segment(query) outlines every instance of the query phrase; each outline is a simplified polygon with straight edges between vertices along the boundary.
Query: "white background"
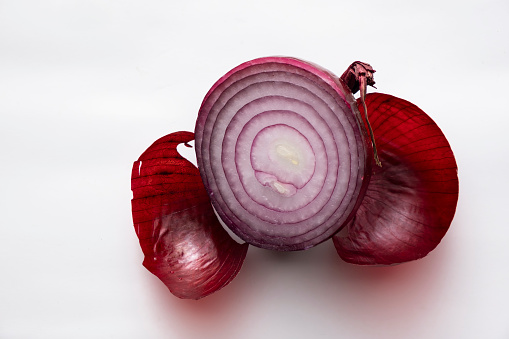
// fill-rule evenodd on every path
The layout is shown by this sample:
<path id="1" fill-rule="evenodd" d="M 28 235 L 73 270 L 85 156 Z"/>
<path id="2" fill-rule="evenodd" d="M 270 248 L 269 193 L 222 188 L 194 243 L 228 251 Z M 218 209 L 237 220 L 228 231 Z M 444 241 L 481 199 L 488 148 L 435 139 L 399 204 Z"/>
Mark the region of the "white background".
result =
<path id="1" fill-rule="evenodd" d="M 509 70 L 509 4 L 506 0 L 444 1 L 302 1 L 264 0 L 252 2 L 233 1 L 121 0 L 0 0 L 0 339 L 34 338 L 362 338 L 509 338 L 509 178 L 509 113 L 507 101 Z M 200 301 L 181 300 L 170 294 L 162 283 L 141 266 L 142 257 L 130 216 L 130 175 L 132 163 L 155 139 L 177 130 L 193 130 L 197 112 L 205 93 L 220 76 L 243 61 L 269 55 L 296 56 L 319 64 L 340 75 L 354 59 L 373 64 L 378 90 L 412 101 L 429 114 L 443 130 L 456 154 L 460 181 L 460 196 L 456 216 L 440 246 L 423 260 L 392 267 L 358 267 L 341 262 L 330 241 L 303 253 L 275 253 L 251 247 L 241 272 L 228 287 Z"/>

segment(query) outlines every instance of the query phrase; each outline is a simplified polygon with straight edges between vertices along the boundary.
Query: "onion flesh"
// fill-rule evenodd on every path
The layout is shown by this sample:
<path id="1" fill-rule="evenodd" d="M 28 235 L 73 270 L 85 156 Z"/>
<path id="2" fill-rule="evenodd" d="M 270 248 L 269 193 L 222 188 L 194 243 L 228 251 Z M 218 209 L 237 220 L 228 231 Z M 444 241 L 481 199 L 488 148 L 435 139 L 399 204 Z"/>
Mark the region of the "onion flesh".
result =
<path id="1" fill-rule="evenodd" d="M 337 76 L 317 66 L 298 59 L 282 57 L 269 57 L 250 61 L 235 68 L 220 79 L 207 94 L 200 109 L 195 129 L 198 167 L 214 207 L 224 223 L 237 235 L 248 243 L 264 248 L 278 250 L 302 250 L 313 246 L 329 238 L 345 224 L 360 199 L 370 171 L 370 149 L 366 139 L 365 129 L 350 91 Z"/>

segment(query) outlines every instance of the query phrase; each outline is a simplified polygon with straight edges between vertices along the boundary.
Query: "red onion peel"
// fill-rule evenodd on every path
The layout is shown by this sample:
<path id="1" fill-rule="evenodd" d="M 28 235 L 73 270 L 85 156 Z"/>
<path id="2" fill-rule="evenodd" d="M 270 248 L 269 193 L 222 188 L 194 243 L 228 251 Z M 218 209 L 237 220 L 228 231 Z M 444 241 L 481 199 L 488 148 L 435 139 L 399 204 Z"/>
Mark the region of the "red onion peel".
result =
<path id="1" fill-rule="evenodd" d="M 176 132 L 161 138 L 149 147 L 133 165 L 131 184 L 133 193 L 132 210 L 135 229 L 145 256 L 143 265 L 166 285 L 173 294 L 181 298 L 199 299 L 225 286 L 236 276 L 246 256 L 248 245 L 236 243 L 221 226 L 215 215 L 197 169 L 194 165 L 179 155 L 176 149 L 178 144 L 193 141 L 194 135 L 190 132 Z"/>
<path id="2" fill-rule="evenodd" d="M 407 101 L 386 94 L 374 93 L 366 95 L 366 104 L 377 140 L 379 153 L 383 167 L 374 168 L 366 194 L 354 217 L 347 226 L 348 231 L 347 236 L 335 236 L 333 240 L 340 257 L 347 262 L 365 265 L 395 264 L 422 258 L 437 246 L 447 231 L 453 219 L 458 198 L 459 185 L 455 158 L 448 142 L 440 129 L 426 113 Z"/>

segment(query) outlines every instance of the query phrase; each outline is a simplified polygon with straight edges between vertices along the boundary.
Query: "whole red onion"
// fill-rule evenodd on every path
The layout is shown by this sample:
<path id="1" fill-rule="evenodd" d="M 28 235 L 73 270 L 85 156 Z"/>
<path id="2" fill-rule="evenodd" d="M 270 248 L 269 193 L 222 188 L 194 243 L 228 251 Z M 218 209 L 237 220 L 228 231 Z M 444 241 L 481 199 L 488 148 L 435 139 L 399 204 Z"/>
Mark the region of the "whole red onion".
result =
<path id="1" fill-rule="evenodd" d="M 332 237 L 341 259 L 358 264 L 391 264 L 422 258 L 439 243 L 452 221 L 458 196 L 457 168 L 450 146 L 439 128 L 425 113 L 406 101 L 383 94 L 366 94 L 367 85 L 374 85 L 373 70 L 367 63 L 354 62 L 340 78 L 318 66 L 295 58 L 269 57 L 249 61 L 233 69 L 216 82 L 206 95 L 199 112 L 194 135 L 189 132 L 178 132 L 159 139 L 134 163 L 132 177 L 134 223 L 145 258 L 144 265 L 162 280 L 174 294 L 182 298 L 200 298 L 225 286 L 238 274 L 249 244 L 268 249 L 288 251 L 308 249 Z M 199 170 L 177 153 L 176 146 L 194 139 Z M 213 207 L 225 225 L 247 243 L 241 245 L 232 240 L 216 218 Z M 359 90 L 361 94 L 357 103 L 352 94 Z M 340 236 L 338 232 L 346 225 L 347 233 Z"/>

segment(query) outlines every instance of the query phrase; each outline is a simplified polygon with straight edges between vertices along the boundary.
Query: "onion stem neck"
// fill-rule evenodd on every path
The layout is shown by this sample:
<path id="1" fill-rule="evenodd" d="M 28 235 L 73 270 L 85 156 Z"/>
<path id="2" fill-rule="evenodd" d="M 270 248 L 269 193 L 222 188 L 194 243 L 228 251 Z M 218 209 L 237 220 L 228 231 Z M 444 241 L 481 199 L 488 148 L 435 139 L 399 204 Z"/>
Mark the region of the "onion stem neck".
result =
<path id="1" fill-rule="evenodd" d="M 348 69 L 344 72 L 341 78 L 347 85 L 349 87 L 353 94 L 360 90 L 360 99 L 363 106 L 366 121 L 369 131 L 374 154 L 374 160 L 379 167 L 382 167 L 378 154 L 373 131 L 369 121 L 367 107 L 365 101 L 367 90 L 367 86 L 375 87 L 374 75 L 375 71 L 369 64 L 357 61 L 350 65 Z"/>
<path id="2" fill-rule="evenodd" d="M 365 98 L 367 89 L 367 84 L 368 84 L 365 76 L 361 76 L 360 81 L 360 90 L 361 94 L 360 95 L 360 99 L 362 103 L 364 109 L 365 117 L 369 131 L 373 149 L 375 163 L 380 167 L 382 167 L 382 165 L 378 155 L 376 144 L 373 131 L 369 120 L 367 107 L 365 102 Z"/>

